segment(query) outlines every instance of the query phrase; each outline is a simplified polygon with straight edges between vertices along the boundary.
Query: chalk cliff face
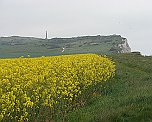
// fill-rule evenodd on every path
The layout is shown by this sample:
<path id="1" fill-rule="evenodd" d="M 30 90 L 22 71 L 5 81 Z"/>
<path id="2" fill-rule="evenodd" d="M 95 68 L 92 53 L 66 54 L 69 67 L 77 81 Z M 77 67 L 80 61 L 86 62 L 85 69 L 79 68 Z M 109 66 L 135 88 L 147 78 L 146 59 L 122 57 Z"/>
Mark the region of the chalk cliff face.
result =
<path id="1" fill-rule="evenodd" d="M 122 44 L 118 44 L 118 46 L 121 50 L 120 49 L 119 53 L 131 53 L 131 49 L 126 38 L 122 38 Z"/>

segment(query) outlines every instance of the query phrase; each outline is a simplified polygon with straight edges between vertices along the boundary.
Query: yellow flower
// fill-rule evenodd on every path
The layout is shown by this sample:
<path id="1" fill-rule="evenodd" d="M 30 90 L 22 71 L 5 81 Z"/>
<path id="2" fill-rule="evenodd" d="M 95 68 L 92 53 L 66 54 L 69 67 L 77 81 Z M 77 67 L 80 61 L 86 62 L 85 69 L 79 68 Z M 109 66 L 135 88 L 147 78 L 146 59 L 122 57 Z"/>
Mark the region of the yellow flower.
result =
<path id="1" fill-rule="evenodd" d="M 0 59 L 0 96 L 1 94 L 0 101 L 0 110 L 3 110 L 0 114 L 0 121 L 4 119 L 4 118 L 8 118 L 12 120 L 24 121 L 28 121 L 28 115 L 31 115 L 27 112 L 34 110 L 36 108 L 50 107 L 52 109 L 56 109 L 56 105 L 57 106 L 64 104 L 63 106 L 68 107 L 74 104 L 81 104 L 81 101 L 76 100 L 82 97 L 85 90 L 99 83 L 101 85 L 111 77 L 115 76 L 115 64 L 109 59 L 105 56 L 104 57 L 94 54 L 78 54 L 76 55 L 68 55 L 62 56 L 44 57 L 44 56 L 37 58 L 25 58 L 24 59 L 22 55 L 21 58 L 7 59 Z M 30 55 L 27 56 L 30 57 Z M 32 112 L 35 113 L 35 111 Z M 96 93 L 91 93 L 94 94 Z"/>

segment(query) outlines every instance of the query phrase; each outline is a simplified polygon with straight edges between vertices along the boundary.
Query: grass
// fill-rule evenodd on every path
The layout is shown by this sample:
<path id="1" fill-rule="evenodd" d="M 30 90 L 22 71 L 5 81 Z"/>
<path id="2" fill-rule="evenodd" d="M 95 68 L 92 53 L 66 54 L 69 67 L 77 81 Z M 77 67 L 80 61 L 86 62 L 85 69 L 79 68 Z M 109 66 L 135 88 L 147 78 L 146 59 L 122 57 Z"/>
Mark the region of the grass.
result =
<path id="1" fill-rule="evenodd" d="M 116 47 L 117 47 L 119 51 L 118 44 L 120 44 L 124 41 L 121 40 L 124 38 L 119 35 L 112 35 L 110 36 L 88 36 L 69 38 L 54 38 L 46 40 L 44 39 L 29 37 L 0 37 L 0 58 L 13 58 L 22 56 L 26 57 L 28 54 L 32 56 L 30 57 L 39 57 L 43 55 L 47 56 L 62 55 L 68 54 L 87 53 L 96 53 L 108 54 L 113 52 L 109 51 L 111 48 Z M 63 52 L 62 53 L 62 48 L 65 47 L 65 51 Z"/>
<path id="2" fill-rule="evenodd" d="M 27 55 L 30 55 L 32 57 L 40 57 L 44 55 L 45 56 L 63 55 L 71 54 L 90 53 L 98 53 L 98 54 L 102 52 L 102 53 L 106 54 L 109 53 L 109 49 L 110 49 L 112 45 L 108 44 L 103 44 L 98 45 L 87 45 L 80 47 L 76 46 L 76 47 L 69 48 L 65 48 L 65 50 L 66 51 L 62 52 L 62 48 L 59 48 L 47 49 L 43 47 L 36 47 L 32 45 L 33 46 L 26 46 L 28 47 L 22 46 L 0 46 L 0 58 L 13 58 L 22 56 L 27 57 Z"/>
<path id="3" fill-rule="evenodd" d="M 106 88 L 103 90 L 101 90 L 101 96 L 96 97 L 91 99 L 86 106 L 68 114 L 66 118 L 66 121 L 71 122 L 152 122 L 152 57 L 146 57 L 138 55 L 128 54 L 119 54 L 117 55 L 112 55 L 113 60 L 116 62 L 117 67 L 117 71 L 116 76 L 112 79 L 106 84 Z"/>

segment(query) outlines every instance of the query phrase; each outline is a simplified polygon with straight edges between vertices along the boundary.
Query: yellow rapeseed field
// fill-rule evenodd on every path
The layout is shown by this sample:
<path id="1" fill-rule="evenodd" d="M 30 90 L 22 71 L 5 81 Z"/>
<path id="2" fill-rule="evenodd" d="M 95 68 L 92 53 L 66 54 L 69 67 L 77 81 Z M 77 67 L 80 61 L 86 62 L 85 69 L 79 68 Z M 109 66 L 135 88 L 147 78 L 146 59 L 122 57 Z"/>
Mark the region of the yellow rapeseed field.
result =
<path id="1" fill-rule="evenodd" d="M 101 56 L 94 54 L 79 54 L 75 55 L 56 56 L 50 57 L 28 58 L 3 59 L 0 59 L 0 121 L 19 121 L 23 122 L 28 121 L 33 121 L 43 116 L 46 120 L 47 116 L 51 118 L 55 115 L 60 113 L 64 116 L 66 112 L 81 105 L 82 99 L 81 99 L 84 93 L 86 94 L 85 90 L 99 84 L 101 85 L 111 77 L 115 76 L 115 66 L 113 62 L 105 56 Z"/>

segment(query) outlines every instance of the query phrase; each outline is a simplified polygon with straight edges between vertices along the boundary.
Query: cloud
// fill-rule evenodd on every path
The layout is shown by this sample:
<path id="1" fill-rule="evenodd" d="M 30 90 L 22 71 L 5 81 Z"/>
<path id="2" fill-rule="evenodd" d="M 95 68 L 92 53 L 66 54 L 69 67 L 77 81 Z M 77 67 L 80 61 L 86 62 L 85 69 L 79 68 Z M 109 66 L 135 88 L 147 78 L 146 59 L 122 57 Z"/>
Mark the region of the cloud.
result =
<path id="1" fill-rule="evenodd" d="M 1 17 L 0 24 L 0 36 L 18 35 L 25 36 L 32 36 L 43 37 L 43 33 L 46 29 L 50 32 L 49 37 L 65 37 L 85 35 L 93 35 L 100 34 L 104 35 L 113 34 L 120 34 L 128 38 L 130 42 L 134 49 L 138 49 L 145 44 L 150 49 L 149 45 L 151 43 L 149 39 L 150 37 L 150 33 L 152 33 L 152 28 L 151 24 L 152 18 L 152 0 L 0 0 L 0 13 Z M 145 34 L 145 39 L 140 35 Z M 142 43 L 137 43 L 140 41 Z M 144 52 L 145 48 L 144 50 L 140 49 Z"/>

